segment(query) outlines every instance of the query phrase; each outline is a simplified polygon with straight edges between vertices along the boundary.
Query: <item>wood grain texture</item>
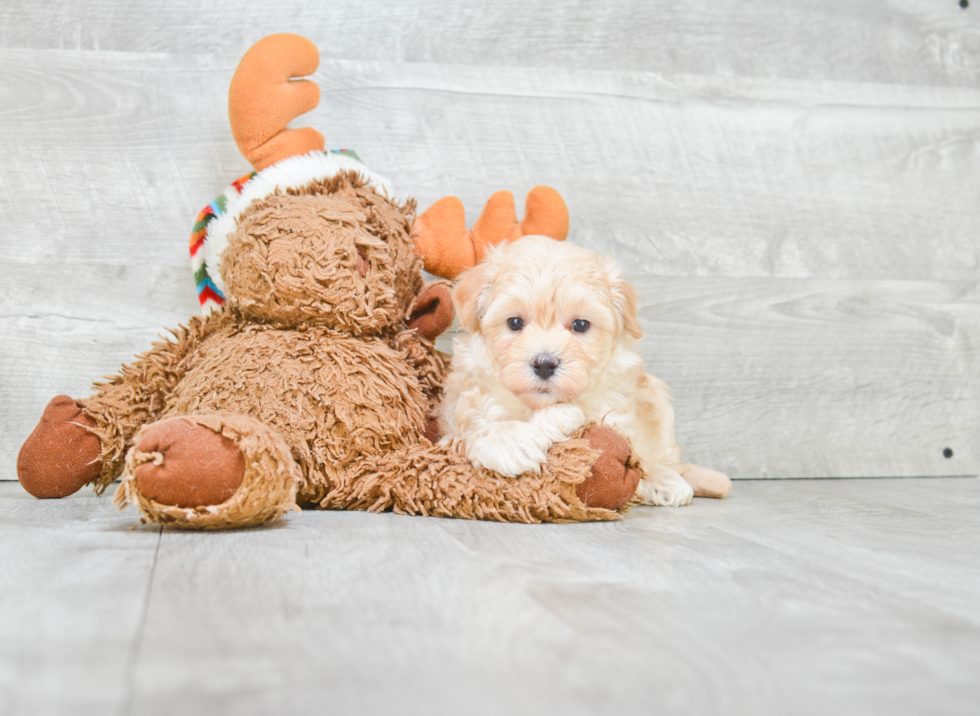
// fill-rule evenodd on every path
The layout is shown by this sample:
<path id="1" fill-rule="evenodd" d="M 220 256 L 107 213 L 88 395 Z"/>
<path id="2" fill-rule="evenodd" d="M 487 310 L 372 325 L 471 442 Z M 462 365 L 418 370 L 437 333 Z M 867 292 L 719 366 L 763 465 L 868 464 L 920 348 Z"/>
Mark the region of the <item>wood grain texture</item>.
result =
<path id="1" fill-rule="evenodd" d="M 225 98 L 232 71 L 245 48 L 264 33 L 293 29 L 310 36 L 321 48 L 321 106 L 300 120 L 323 131 L 329 145 L 351 147 L 423 207 L 450 192 L 463 198 L 472 219 L 491 192 L 507 187 L 520 197 L 537 182 L 558 187 L 572 208 L 571 240 L 617 257 L 650 304 L 643 314 L 647 366 L 675 386 L 681 439 L 690 457 L 742 476 L 902 475 L 979 472 L 977 278 L 980 273 L 980 89 L 980 15 L 950 2 L 752 2 L 606 3 L 600 8 L 559 3 L 459 4 L 451 14 L 433 2 L 258 5 L 170 3 L 150 8 L 127 2 L 51 6 L 12 2 L 0 6 L 0 229 L 5 281 L 0 286 L 0 463 L 10 465 L 49 397 L 61 392 L 82 396 L 89 385 L 196 311 L 185 247 L 192 219 L 228 182 L 247 171 L 227 128 Z"/>
<path id="2" fill-rule="evenodd" d="M 0 484 L 2 629 L 0 702 L 6 715 L 109 712 L 128 715 L 313 713 L 488 714 L 771 714 L 804 713 L 972 714 L 980 694 L 980 566 L 980 483 L 975 479 L 741 481 L 726 501 L 698 500 L 686 508 L 636 508 L 617 524 L 526 526 L 351 513 L 303 512 L 267 529 L 210 534 L 123 529 L 137 518 L 87 494 L 60 501 L 33 501 L 16 484 Z M 65 654 L 86 654 L 73 668 L 100 674 L 83 685 L 65 676 Z M 26 651 L 36 654 L 27 667 L 16 659 Z M 145 604 L 143 621 L 131 618 Z M 126 653 L 128 670 L 116 660 Z"/>
<path id="3" fill-rule="evenodd" d="M 11 47 L 137 52 L 155 51 L 193 55 L 220 51 L 236 56 L 266 33 L 289 31 L 311 36 L 328 58 L 530 67 L 569 67 L 708 75 L 778 77 L 817 81 L 834 80 L 937 86 L 975 86 L 980 78 L 980 28 L 975 13 L 961 11 L 957 0 L 918 1 L 914 0 L 806 0 L 800 3 L 777 0 L 688 0 L 684 2 L 609 0 L 600 4 L 507 0 L 490 4 L 476 0 L 454 2 L 451 13 L 437 0 L 361 0 L 324 3 L 292 0 L 274 5 L 217 0 L 208 3 L 180 0 L 151 6 L 98 0 L 79 6 L 40 4 L 24 0 L 7 0 L 0 9 L 0 46 Z"/>
<path id="4" fill-rule="evenodd" d="M 537 182 L 559 187 L 572 209 L 572 239 L 630 260 L 631 265 L 655 275 L 695 275 L 972 280 L 980 267 L 980 222 L 973 207 L 978 185 L 980 90 L 746 81 L 568 70 L 466 67 L 340 61 L 324 63 L 316 77 L 323 91 L 321 106 L 301 120 L 324 131 L 331 145 L 356 147 L 366 160 L 425 206 L 448 193 L 459 194 L 474 215 L 491 192 L 507 186 L 520 196 Z M 11 243 L 10 259 L 38 262 L 56 255 L 67 260 L 93 260 L 93 253 L 176 265 L 185 259 L 176 248 L 199 209 L 230 180 L 249 170 L 232 143 L 223 100 L 237 56 L 223 60 L 109 53 L 47 52 L 0 50 L 11 111 L 0 117 L 0 127 L 10 139 L 0 204 L 12 227 L 38 234 L 36 241 Z M 45 110 L 38 88 L 55 99 Z"/>
<path id="5" fill-rule="evenodd" d="M 159 527 L 131 533 L 132 516 L 117 512 L 108 497 L 97 498 L 87 489 L 84 499 L 36 500 L 15 483 L 0 484 L 0 705 L 0 713 L 11 716 L 15 714 L 102 714 L 123 712 L 130 698 L 131 666 L 142 633 L 147 596 L 159 541 Z M 11 479 L 12 467 L 3 466 L 4 479 Z"/>
<path id="6" fill-rule="evenodd" d="M 641 288 L 641 319 L 646 333 L 642 345 L 648 368 L 671 386 L 675 400 L 678 438 L 687 459 L 742 477 L 866 477 L 896 475 L 972 475 L 980 471 L 980 290 L 976 282 L 959 284 L 931 282 L 649 278 Z"/>

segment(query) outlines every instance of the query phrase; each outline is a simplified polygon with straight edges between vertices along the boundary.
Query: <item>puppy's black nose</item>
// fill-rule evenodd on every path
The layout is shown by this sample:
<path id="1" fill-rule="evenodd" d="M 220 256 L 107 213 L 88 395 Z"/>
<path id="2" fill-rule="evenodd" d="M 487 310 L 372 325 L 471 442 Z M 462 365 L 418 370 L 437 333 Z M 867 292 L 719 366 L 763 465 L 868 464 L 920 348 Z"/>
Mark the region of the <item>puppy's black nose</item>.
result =
<path id="1" fill-rule="evenodd" d="M 556 356 L 548 354 L 540 354 L 533 357 L 530 362 L 535 374 L 542 379 L 548 379 L 555 371 L 560 364 L 560 360 Z"/>

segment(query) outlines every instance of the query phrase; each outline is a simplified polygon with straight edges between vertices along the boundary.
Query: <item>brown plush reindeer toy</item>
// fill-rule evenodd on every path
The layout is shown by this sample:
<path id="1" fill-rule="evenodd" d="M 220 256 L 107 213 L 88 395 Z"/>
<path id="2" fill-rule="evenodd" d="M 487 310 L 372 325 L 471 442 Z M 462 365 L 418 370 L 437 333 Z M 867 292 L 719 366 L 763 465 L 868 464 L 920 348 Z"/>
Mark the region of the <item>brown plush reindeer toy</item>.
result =
<path id="1" fill-rule="evenodd" d="M 542 472 L 511 479 L 475 467 L 450 447 L 432 443 L 431 416 L 440 395 L 448 358 L 433 348 L 433 340 L 453 322 L 451 299 L 446 282 L 423 283 L 421 268 L 450 278 L 480 259 L 484 245 L 534 232 L 564 238 L 568 226 L 567 211 L 558 193 L 540 186 L 529 195 L 525 220 L 518 225 L 510 193 L 495 194 L 471 232 L 467 232 L 459 200 L 445 198 L 413 223 L 414 203 L 392 201 L 386 181 L 368 170 L 351 152 L 323 152 L 323 138 L 311 129 L 287 130 L 286 123 L 319 103 L 316 84 L 290 79 L 315 72 L 319 59 L 315 46 L 297 35 L 275 35 L 260 41 L 243 57 L 230 87 L 230 115 L 235 140 L 258 171 L 238 181 L 201 215 L 191 242 L 202 303 L 212 309 L 208 316 L 193 318 L 79 402 L 62 395 L 52 400 L 18 456 L 17 469 L 21 484 L 36 497 L 63 497 L 90 483 L 100 492 L 121 475 L 117 504 L 137 503 L 145 520 L 191 528 L 230 528 L 271 522 L 299 505 L 524 522 L 614 519 L 630 500 L 640 478 L 627 441 L 612 430 L 594 426 L 581 437 L 553 446 Z"/>

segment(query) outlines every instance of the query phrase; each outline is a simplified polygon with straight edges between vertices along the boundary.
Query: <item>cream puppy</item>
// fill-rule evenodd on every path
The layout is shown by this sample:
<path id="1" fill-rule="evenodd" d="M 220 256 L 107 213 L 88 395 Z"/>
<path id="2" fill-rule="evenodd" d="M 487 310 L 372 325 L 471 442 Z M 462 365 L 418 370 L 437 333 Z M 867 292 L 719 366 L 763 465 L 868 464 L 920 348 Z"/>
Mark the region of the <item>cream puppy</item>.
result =
<path id="1" fill-rule="evenodd" d="M 539 471 L 551 445 L 569 438 L 579 428 L 592 421 L 615 427 L 629 437 L 644 473 L 636 494 L 647 504 L 673 506 L 688 504 L 694 494 L 722 497 L 730 490 L 730 481 L 723 474 L 680 462 L 680 449 L 674 438 L 674 415 L 665 383 L 645 373 L 641 356 L 631 345 L 643 335 L 637 319 L 635 289 L 623 280 L 613 262 L 585 249 L 543 236 L 526 236 L 514 242 L 489 249 L 484 260 L 461 276 L 452 296 L 464 332 L 455 341 L 451 373 L 447 380 L 440 418 L 444 442 L 458 442 L 471 462 L 513 478 L 527 471 Z"/>

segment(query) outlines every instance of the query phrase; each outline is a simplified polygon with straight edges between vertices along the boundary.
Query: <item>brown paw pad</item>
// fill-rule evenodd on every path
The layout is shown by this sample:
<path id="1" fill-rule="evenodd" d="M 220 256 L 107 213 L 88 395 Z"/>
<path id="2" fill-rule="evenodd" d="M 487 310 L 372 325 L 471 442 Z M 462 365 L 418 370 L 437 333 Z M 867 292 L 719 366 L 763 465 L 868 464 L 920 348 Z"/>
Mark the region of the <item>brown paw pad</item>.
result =
<path id="1" fill-rule="evenodd" d="M 81 409 L 70 396 L 61 395 L 52 399 L 46 407 L 38 425 L 22 446 L 17 459 L 17 474 L 21 484 L 27 492 L 38 498 L 58 498 L 70 495 L 98 477 L 103 467 L 100 460 L 101 446 L 99 437 L 88 429 L 97 427 L 95 420 Z"/>
<path id="2" fill-rule="evenodd" d="M 407 324 L 408 328 L 415 329 L 420 336 L 433 341 L 452 325 L 455 315 L 450 292 L 446 286 L 440 284 L 430 287 L 414 300 Z"/>
<path id="3" fill-rule="evenodd" d="M 434 417 L 428 417 L 423 435 L 424 437 L 434 444 L 441 440 L 442 434 L 438 419 Z"/>
<path id="4" fill-rule="evenodd" d="M 576 486 L 576 494 L 586 506 L 617 510 L 626 504 L 636 492 L 641 476 L 640 469 L 626 466 L 631 452 L 630 442 L 617 432 L 608 428 L 596 427 L 586 431 L 583 435 L 593 449 L 602 453 L 593 465 L 590 476 Z"/>
<path id="5" fill-rule="evenodd" d="M 161 504 L 187 508 L 221 504 L 235 494 L 243 481 L 245 465 L 244 456 L 233 441 L 204 426 L 180 419 L 171 419 L 158 423 L 144 433 L 136 447 L 139 451 L 153 456 L 150 461 L 142 463 L 135 471 L 136 487 L 144 496 Z"/>

